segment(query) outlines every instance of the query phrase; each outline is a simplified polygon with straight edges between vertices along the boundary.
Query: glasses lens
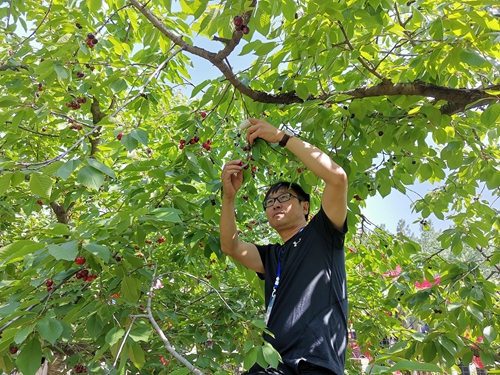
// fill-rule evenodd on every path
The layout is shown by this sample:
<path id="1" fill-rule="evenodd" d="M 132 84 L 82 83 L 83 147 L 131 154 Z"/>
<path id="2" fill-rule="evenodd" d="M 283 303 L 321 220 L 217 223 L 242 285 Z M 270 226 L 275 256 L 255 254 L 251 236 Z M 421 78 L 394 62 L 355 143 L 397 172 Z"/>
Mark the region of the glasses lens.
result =
<path id="1" fill-rule="evenodd" d="M 276 199 L 281 203 L 283 203 L 289 201 L 291 198 L 292 197 L 290 193 L 286 193 L 281 195 Z"/>

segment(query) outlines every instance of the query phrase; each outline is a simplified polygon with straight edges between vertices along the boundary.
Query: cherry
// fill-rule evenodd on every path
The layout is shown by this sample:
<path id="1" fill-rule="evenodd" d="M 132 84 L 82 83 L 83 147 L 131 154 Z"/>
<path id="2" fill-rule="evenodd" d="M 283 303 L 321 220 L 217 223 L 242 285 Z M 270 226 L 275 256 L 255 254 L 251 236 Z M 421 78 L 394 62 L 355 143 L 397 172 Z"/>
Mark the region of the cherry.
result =
<path id="1" fill-rule="evenodd" d="M 10 353 L 12 354 L 16 354 L 18 352 L 18 348 L 17 347 L 14 347 L 10 348 Z"/>
<path id="2" fill-rule="evenodd" d="M 201 113 L 201 117 L 204 118 L 206 118 L 207 114 L 206 112 L 202 111 Z"/>
<path id="3" fill-rule="evenodd" d="M 46 280 L 45 284 L 47 287 L 51 287 L 53 284 L 53 280 L 49 279 L 47 280 Z"/>
<path id="4" fill-rule="evenodd" d="M 362 201 L 362 199 L 359 195 L 355 195 L 354 198 L 354 199 L 358 201 Z"/>
<path id="5" fill-rule="evenodd" d="M 75 263 L 79 265 L 83 265 L 86 261 L 86 258 L 84 257 L 76 257 L 75 259 Z"/>
<path id="6" fill-rule="evenodd" d="M 164 241 L 166 240 L 162 237 L 161 237 L 157 239 L 157 242 L 160 243 L 166 242 Z"/>
<path id="7" fill-rule="evenodd" d="M 233 20 L 234 25 L 239 29 L 243 24 L 243 18 L 240 16 L 235 16 Z"/>
<path id="8" fill-rule="evenodd" d="M 123 135 L 123 133 L 119 133 L 117 136 L 117 139 L 120 140 L 122 139 Z"/>
<path id="9" fill-rule="evenodd" d="M 186 141 L 185 139 L 181 139 L 180 142 L 181 145 L 183 145 L 187 142 Z"/>
<path id="10" fill-rule="evenodd" d="M 78 78 L 82 78 L 86 75 L 82 72 L 77 72 L 76 75 Z"/>
<path id="11" fill-rule="evenodd" d="M 249 146 L 245 146 L 241 149 L 244 151 L 250 151 L 251 149 L 251 147 Z"/>
<path id="12" fill-rule="evenodd" d="M 200 242 L 199 245 L 200 248 L 203 248 L 204 247 L 203 243 Z"/>
<path id="13" fill-rule="evenodd" d="M 95 38 L 95 35 L 92 33 L 88 33 L 87 38 L 87 39 L 91 40 Z"/>
<path id="14" fill-rule="evenodd" d="M 209 275 L 205 275 L 205 278 L 208 280 L 212 278 L 212 275 L 208 274 Z"/>
<path id="15" fill-rule="evenodd" d="M 197 142 L 193 139 L 190 139 L 189 142 L 189 144 L 193 144 Z"/>
<path id="16" fill-rule="evenodd" d="M 252 172 L 256 172 L 258 170 L 257 166 L 252 166 L 251 170 Z"/>
<path id="17" fill-rule="evenodd" d="M 243 166 L 244 164 L 245 163 L 241 160 L 238 164 L 239 166 Z"/>
<path id="18" fill-rule="evenodd" d="M 204 149 L 206 149 L 208 152 L 211 148 L 211 146 L 207 143 L 209 142 L 204 142 L 202 145 Z"/>
<path id="19" fill-rule="evenodd" d="M 302 168 L 298 167 L 300 168 L 297 168 L 297 172 L 300 173 L 302 173 L 303 169 L 302 171 Z"/>
<path id="20" fill-rule="evenodd" d="M 98 43 L 98 39 L 94 38 L 90 41 L 94 44 L 94 45 Z"/>
<path id="21" fill-rule="evenodd" d="M 248 201 L 249 199 L 249 197 L 245 195 L 242 197 L 245 201 Z"/>
<path id="22" fill-rule="evenodd" d="M 250 28 L 246 25 L 242 25 L 241 28 L 241 32 L 242 30 L 243 34 L 248 34 L 250 32 Z"/>
<path id="23" fill-rule="evenodd" d="M 118 263 L 119 262 L 123 259 L 119 256 L 116 256 L 115 259 Z"/>
<path id="24" fill-rule="evenodd" d="M 80 23 L 76 23 L 75 26 L 76 27 L 79 29 L 82 29 L 83 27 Z"/>
<path id="25" fill-rule="evenodd" d="M 200 137 L 199 139 L 199 136 L 196 135 L 196 137 L 195 135 L 193 139 L 195 143 L 199 141 Z"/>
<path id="26" fill-rule="evenodd" d="M 383 136 L 384 132 L 383 131 L 379 131 L 378 134 L 379 136 Z"/>
<path id="27" fill-rule="evenodd" d="M 80 125 L 76 125 L 75 129 L 76 127 L 76 130 L 80 131 L 84 128 Z"/>
<path id="28" fill-rule="evenodd" d="M 180 148 L 181 150 L 184 148 L 184 144 L 180 144 L 179 146 L 179 150 Z"/>
<path id="29" fill-rule="evenodd" d="M 43 203 L 40 199 L 36 201 L 37 204 L 41 206 L 43 205 Z"/>

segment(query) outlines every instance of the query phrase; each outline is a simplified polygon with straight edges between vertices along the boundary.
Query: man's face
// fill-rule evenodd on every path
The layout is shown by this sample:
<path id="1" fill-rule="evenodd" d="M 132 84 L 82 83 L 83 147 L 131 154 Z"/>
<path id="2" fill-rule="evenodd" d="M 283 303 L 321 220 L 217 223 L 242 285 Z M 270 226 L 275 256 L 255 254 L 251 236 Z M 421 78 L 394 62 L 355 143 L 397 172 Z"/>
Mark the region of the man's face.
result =
<path id="1" fill-rule="evenodd" d="M 301 201 L 297 198 L 297 194 L 294 190 L 284 187 L 273 193 L 268 196 L 267 201 L 274 200 L 266 209 L 266 214 L 271 227 L 278 230 L 290 226 L 300 225 L 299 224 L 305 221 L 305 216 L 308 212 L 309 208 L 309 202 Z"/>

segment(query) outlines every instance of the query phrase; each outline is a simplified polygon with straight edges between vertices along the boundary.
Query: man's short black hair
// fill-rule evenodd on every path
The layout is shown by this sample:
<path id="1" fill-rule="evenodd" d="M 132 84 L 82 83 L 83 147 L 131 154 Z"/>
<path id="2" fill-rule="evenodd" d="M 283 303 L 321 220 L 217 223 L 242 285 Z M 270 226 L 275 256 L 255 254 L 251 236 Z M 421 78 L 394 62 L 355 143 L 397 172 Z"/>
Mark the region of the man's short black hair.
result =
<path id="1" fill-rule="evenodd" d="M 280 181 L 270 186 L 265 196 L 264 201 L 266 201 L 270 195 L 278 192 L 281 190 L 289 190 L 289 189 L 293 190 L 301 201 L 305 201 L 310 203 L 310 195 L 303 190 L 301 186 L 295 183 L 287 181 Z M 305 216 L 306 221 L 308 220 L 308 216 L 309 212 Z"/>

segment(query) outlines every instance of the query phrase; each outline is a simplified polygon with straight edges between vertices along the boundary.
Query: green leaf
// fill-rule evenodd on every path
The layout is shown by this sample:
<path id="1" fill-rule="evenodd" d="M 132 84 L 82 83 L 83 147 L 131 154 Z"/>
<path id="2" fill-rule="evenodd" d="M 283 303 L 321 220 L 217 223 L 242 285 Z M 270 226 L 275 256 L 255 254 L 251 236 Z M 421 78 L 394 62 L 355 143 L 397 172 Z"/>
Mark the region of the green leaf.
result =
<path id="1" fill-rule="evenodd" d="M 40 335 L 43 339 L 48 341 L 53 345 L 61 335 L 63 331 L 63 327 L 59 320 L 53 318 L 45 317 L 36 323 L 36 327 Z"/>
<path id="2" fill-rule="evenodd" d="M 500 116 L 500 104 L 491 104 L 481 115 L 481 121 L 484 125 L 489 126 L 491 126 L 495 124 L 497 120 Z"/>
<path id="3" fill-rule="evenodd" d="M 125 80 L 118 78 L 120 79 L 118 79 L 111 83 L 110 88 L 113 92 L 114 93 L 116 94 L 127 89 L 127 83 Z"/>
<path id="4" fill-rule="evenodd" d="M 86 324 L 86 328 L 88 332 L 92 338 L 96 338 L 102 333 L 102 329 L 103 327 L 102 322 L 98 315 L 99 314 L 94 314 L 92 315 L 91 315 Z"/>
<path id="5" fill-rule="evenodd" d="M 62 165 L 60 167 L 54 174 L 57 177 L 59 177 L 65 180 L 69 177 L 74 170 L 81 164 L 81 160 L 70 160 L 68 161 Z"/>
<path id="6" fill-rule="evenodd" d="M 420 112 L 425 114 L 428 119 L 436 126 L 440 126 L 441 122 L 441 111 L 437 108 L 433 106 L 429 105 L 426 105 L 421 108 Z"/>
<path id="7" fill-rule="evenodd" d="M 7 263 L 22 259 L 25 255 L 30 254 L 43 248 L 44 244 L 33 241 L 27 240 L 21 240 L 12 243 L 4 247 L 0 248 L 0 261 L 3 261 Z"/>
<path id="8" fill-rule="evenodd" d="M 63 66 L 59 64 L 55 63 L 54 65 L 54 69 L 58 77 L 63 80 L 69 78 L 69 73 L 67 69 Z"/>
<path id="9" fill-rule="evenodd" d="M 107 166 L 103 164 L 92 158 L 88 158 L 87 161 L 90 166 L 113 178 L 115 178 L 115 174 L 113 170 Z"/>
<path id="10" fill-rule="evenodd" d="M 142 341 L 147 342 L 153 333 L 152 329 L 149 326 L 143 325 L 133 328 L 130 333 L 130 337 L 135 341 Z"/>
<path id="11" fill-rule="evenodd" d="M 146 362 L 144 354 L 144 350 L 135 342 L 128 342 L 127 345 L 129 348 L 128 352 L 129 356 L 129 357 L 136 368 L 140 370 L 143 367 Z"/>
<path id="12" fill-rule="evenodd" d="M 478 322 L 482 323 L 484 318 L 484 316 L 482 312 L 477 308 L 475 306 L 469 305 L 466 308 L 468 312 L 474 316 L 478 321 Z"/>
<path id="13" fill-rule="evenodd" d="M 40 367 L 42 357 L 42 353 L 40 341 L 34 335 L 22 348 L 16 360 L 16 364 L 20 372 L 24 375 L 35 375 Z"/>
<path id="14" fill-rule="evenodd" d="M 256 363 L 257 359 L 258 350 L 257 347 L 254 347 L 245 355 L 244 360 L 244 368 L 247 370 L 251 367 Z"/>
<path id="15" fill-rule="evenodd" d="M 105 262 L 109 261 L 111 255 L 109 250 L 108 247 L 101 245 L 93 243 L 83 244 L 83 248 L 97 257 L 101 259 Z"/>
<path id="16" fill-rule="evenodd" d="M 267 342 L 263 345 L 262 349 L 262 353 L 266 362 L 270 364 L 272 368 L 277 368 L 280 361 L 281 361 L 281 357 L 280 355 L 272 345 Z"/>
<path id="17" fill-rule="evenodd" d="M 140 293 L 142 287 L 142 283 L 138 279 L 131 277 L 127 277 L 122 280 L 121 289 L 121 293 L 126 300 L 132 303 L 136 303 L 139 299 Z"/>
<path id="18" fill-rule="evenodd" d="M 20 303 L 18 302 L 11 302 L 0 308 L 0 317 L 5 317 L 10 315 L 17 311 L 20 305 Z"/>
<path id="19" fill-rule="evenodd" d="M 457 354 L 457 349 L 455 343 L 449 339 L 449 338 L 444 335 L 440 335 L 439 337 L 438 335 L 438 342 L 449 352 L 454 356 Z"/>
<path id="20" fill-rule="evenodd" d="M 49 253 L 57 260 L 64 260 L 73 261 L 77 257 L 78 253 L 78 241 L 69 241 L 71 242 L 64 243 L 60 245 L 49 245 L 48 248 Z"/>
<path id="21" fill-rule="evenodd" d="M 89 188 L 97 190 L 103 185 L 104 181 L 104 175 L 98 170 L 94 168 L 89 166 L 85 166 L 79 170 L 77 177 L 77 181 L 83 185 Z"/>
<path id="22" fill-rule="evenodd" d="M 112 346 L 118 342 L 124 335 L 125 334 L 125 330 L 119 327 L 114 327 L 106 334 L 105 338 L 105 342 Z"/>
<path id="23" fill-rule="evenodd" d="M 100 0 L 87 0 L 87 5 L 90 11 L 92 12 L 96 12 L 102 9 L 102 1 Z"/>
<path id="24" fill-rule="evenodd" d="M 5 173 L 4 175 L 0 177 L 0 196 L 4 194 L 8 189 L 10 187 L 11 179 L 13 174 L 9 172 L 10 173 Z"/>
<path id="25" fill-rule="evenodd" d="M 145 146 L 149 145 L 148 144 L 148 133 L 145 131 L 141 129 L 134 129 L 130 132 L 130 136 Z"/>
<path id="26" fill-rule="evenodd" d="M 483 336 L 491 343 L 495 341 L 497 337 L 497 331 L 494 326 L 488 326 L 483 329 Z"/>
<path id="27" fill-rule="evenodd" d="M 50 198 L 52 190 L 52 179 L 45 175 L 38 173 L 32 173 L 30 176 L 30 187 L 31 191 L 34 195 L 38 195 L 44 198 Z"/>
<path id="28" fill-rule="evenodd" d="M 310 93 L 308 87 L 305 83 L 298 83 L 296 88 L 297 96 L 303 100 L 305 100 L 309 97 Z"/>
<path id="29" fill-rule="evenodd" d="M 430 341 L 424 346 L 423 351 L 423 358 L 426 363 L 430 363 L 433 361 L 437 354 L 437 351 L 434 342 Z"/>

